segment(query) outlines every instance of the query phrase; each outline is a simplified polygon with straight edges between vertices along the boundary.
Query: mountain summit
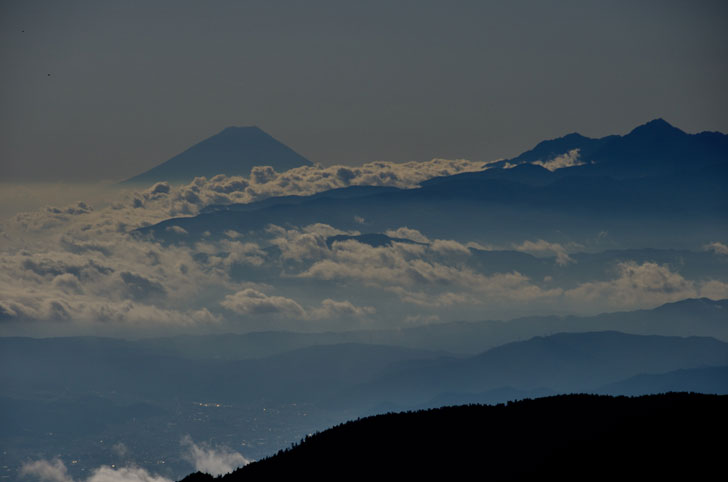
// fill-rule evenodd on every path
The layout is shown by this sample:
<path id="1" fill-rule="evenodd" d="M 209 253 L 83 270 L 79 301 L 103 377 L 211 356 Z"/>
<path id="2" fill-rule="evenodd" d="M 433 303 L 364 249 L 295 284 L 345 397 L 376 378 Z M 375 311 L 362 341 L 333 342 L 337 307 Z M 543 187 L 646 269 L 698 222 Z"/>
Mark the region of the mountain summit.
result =
<path id="1" fill-rule="evenodd" d="M 663 119 L 658 118 L 636 127 L 624 136 L 615 135 L 599 138 L 589 138 L 574 133 L 562 137 L 541 142 L 532 149 L 516 157 L 502 162 L 502 166 L 529 163 L 547 165 L 568 157 L 576 158 L 571 166 L 560 170 L 559 176 L 604 176 L 620 179 L 665 175 L 705 168 L 725 166 L 728 152 L 728 135 L 717 132 L 703 132 L 696 134 L 689 134 L 674 126 Z"/>
<path id="2" fill-rule="evenodd" d="M 219 174 L 248 176 L 253 167 L 262 165 L 271 166 L 279 172 L 312 163 L 256 126 L 229 127 L 189 148 L 183 152 L 147 171 L 123 182 L 123 184 L 148 184 L 159 181 L 180 182 L 188 182 L 198 176 L 212 177 Z"/>
<path id="3" fill-rule="evenodd" d="M 657 118 L 634 128 L 628 135 L 637 136 L 656 136 L 685 135 L 685 132 L 661 118 Z"/>

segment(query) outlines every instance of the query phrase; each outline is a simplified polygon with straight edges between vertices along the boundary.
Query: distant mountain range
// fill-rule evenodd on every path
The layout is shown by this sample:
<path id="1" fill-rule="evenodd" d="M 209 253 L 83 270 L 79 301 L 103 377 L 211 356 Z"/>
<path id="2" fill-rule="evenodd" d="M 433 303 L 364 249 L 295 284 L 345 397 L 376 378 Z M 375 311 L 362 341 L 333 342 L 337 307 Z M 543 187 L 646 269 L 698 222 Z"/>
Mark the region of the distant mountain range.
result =
<path id="1" fill-rule="evenodd" d="M 600 388 L 597 392 L 611 394 L 620 394 L 632 396 L 682 391 L 687 391 L 699 393 L 711 393 L 728 394 L 728 366 L 720 366 L 718 367 L 705 367 L 689 369 L 681 369 L 666 373 L 638 375 L 619 382 L 608 384 Z"/>
<path id="2" fill-rule="evenodd" d="M 422 183 L 422 188 L 404 190 L 347 188 L 308 196 L 275 198 L 256 203 L 209 208 L 195 217 L 171 219 L 135 232 L 170 242 L 195 240 L 205 233 L 219 235 L 230 229 L 242 232 L 260 230 L 269 224 L 302 225 L 322 222 L 343 229 L 361 229 L 357 219 L 366 219 L 369 232 L 378 233 L 402 226 L 414 228 L 433 236 L 458 239 L 488 239 L 493 242 L 535 238 L 577 240 L 608 232 L 614 247 L 695 247 L 709 239 L 725 239 L 728 235 L 728 135 L 708 132 L 689 135 L 660 119 L 635 128 L 629 135 L 591 139 L 575 134 L 540 144 L 530 151 L 485 170 L 432 179 Z M 552 171 L 542 166 L 569 154 L 581 164 Z M 180 226 L 184 231 L 169 228 Z"/>
<path id="3" fill-rule="evenodd" d="M 504 179 L 534 185 L 543 185 L 557 178 L 575 176 L 606 176 L 618 179 L 675 174 L 709 167 L 715 164 L 725 164 L 728 150 L 728 136 L 718 132 L 704 132 L 689 135 L 662 119 L 655 119 L 634 129 L 625 136 L 613 135 L 595 139 L 572 133 L 559 138 L 541 142 L 531 149 L 513 158 L 488 164 L 488 170 L 481 173 L 468 173 L 453 177 L 482 177 L 490 179 Z M 159 181 L 188 182 L 198 176 L 212 177 L 218 174 L 248 176 L 253 166 L 271 166 L 279 172 L 312 163 L 256 126 L 229 127 L 189 148 L 181 153 L 145 172 L 126 180 L 122 184 L 147 184 Z"/>
<path id="4" fill-rule="evenodd" d="M 703 132 L 696 134 L 688 134 L 659 118 L 635 128 L 625 136 L 613 135 L 601 138 L 590 138 L 574 133 L 556 139 L 544 141 L 516 157 L 500 162 L 497 167 L 536 165 L 551 167 L 558 177 L 575 176 L 607 176 L 619 179 L 670 174 L 705 168 L 714 164 L 725 164 L 728 150 L 728 135 L 717 132 Z"/>
<path id="5" fill-rule="evenodd" d="M 584 481 L 643 480 L 709 480 L 722 471 L 724 455 L 721 444 L 713 438 L 728 429 L 728 397 L 680 393 L 631 398 L 584 395 L 569 395 L 527 400 L 496 406 L 471 405 L 405 413 L 392 413 L 352 421 L 309 436 L 299 443 L 270 457 L 250 464 L 220 478 L 200 473 L 188 475 L 182 482 L 228 482 L 303 478 L 317 480 L 372 480 L 383 479 L 420 480 L 461 480 L 480 479 L 493 481 L 548 480 Z"/>
<path id="6" fill-rule="evenodd" d="M 305 165 L 312 165 L 311 162 L 257 127 L 228 127 L 219 133 L 200 142 L 181 153 L 145 172 L 126 180 L 121 184 L 132 185 L 150 184 L 160 181 L 179 183 L 189 182 L 200 175 L 210 178 L 218 174 L 248 176 L 254 166 L 271 166 L 278 172 Z"/>
<path id="7" fill-rule="evenodd" d="M 680 369 L 708 366 L 728 366 L 728 344 L 709 338 L 687 338 L 629 335 L 617 332 L 591 332 L 587 333 L 565 333 L 506 344 L 486 351 L 473 357 L 428 359 L 402 362 L 391 365 L 375 379 L 344 392 L 332 402 L 332 407 L 341 404 L 345 406 L 375 407 L 384 402 L 405 408 L 423 404 L 445 393 L 477 393 L 506 388 L 525 391 L 544 390 L 556 393 L 593 392 L 608 384 L 618 382 L 639 374 L 664 373 Z"/>
<path id="8" fill-rule="evenodd" d="M 538 389 L 547 393 L 591 391 L 643 374 L 660 374 L 682 369 L 728 366 L 728 344 L 711 338 L 650 336 L 604 331 L 581 333 L 564 333 L 509 343 L 465 357 L 403 347 L 360 343 L 343 343 L 310 346 L 262 358 L 245 360 L 197 359 L 160 353 L 143 343 L 112 339 L 82 337 L 42 339 L 0 338 L 1 358 L 0 379 L 5 397 L 16 399 L 35 399 L 42 394 L 54 393 L 59 397 L 101 396 L 117 402 L 217 400 L 228 403 L 313 403 L 332 409 L 363 414 L 380 406 L 417 407 L 445 394 L 473 394 L 499 390 L 505 399 L 513 398 L 509 390 L 527 393 Z"/>
<path id="9" fill-rule="evenodd" d="M 435 353 L 447 353 L 459 355 L 473 355 L 502 344 L 558 333 L 575 333 L 595 331 L 618 331 L 631 334 L 648 335 L 712 337 L 728 343 L 728 300 L 713 300 L 702 298 L 671 303 L 649 310 L 607 313 L 589 317 L 571 316 L 534 316 L 505 321 L 453 322 L 386 330 L 365 330 L 338 332 L 306 333 L 279 331 L 257 332 L 244 334 L 200 335 L 184 335 L 172 337 L 141 339 L 134 343 L 152 352 L 168 356 L 201 359 L 235 360 L 267 357 L 290 351 L 320 345 L 353 344 L 368 344 L 391 345 Z"/>

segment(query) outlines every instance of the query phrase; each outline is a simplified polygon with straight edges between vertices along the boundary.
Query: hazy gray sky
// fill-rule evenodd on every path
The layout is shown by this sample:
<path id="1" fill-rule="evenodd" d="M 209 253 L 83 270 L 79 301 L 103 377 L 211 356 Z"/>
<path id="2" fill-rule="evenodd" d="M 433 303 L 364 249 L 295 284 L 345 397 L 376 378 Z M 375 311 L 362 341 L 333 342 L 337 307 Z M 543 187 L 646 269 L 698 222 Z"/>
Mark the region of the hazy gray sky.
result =
<path id="1" fill-rule="evenodd" d="M 0 1 L 0 177 L 4 180 L 69 180 L 122 179 L 147 169 L 229 125 L 257 125 L 313 161 L 325 164 L 385 160 L 426 160 L 434 157 L 488 159 L 514 155 L 543 139 L 575 131 L 594 136 L 623 132 L 658 116 L 690 132 L 705 130 L 728 131 L 728 3 L 721 1 L 519 1 L 499 2 L 389 1 L 345 2 L 299 1 L 22 1 Z"/>

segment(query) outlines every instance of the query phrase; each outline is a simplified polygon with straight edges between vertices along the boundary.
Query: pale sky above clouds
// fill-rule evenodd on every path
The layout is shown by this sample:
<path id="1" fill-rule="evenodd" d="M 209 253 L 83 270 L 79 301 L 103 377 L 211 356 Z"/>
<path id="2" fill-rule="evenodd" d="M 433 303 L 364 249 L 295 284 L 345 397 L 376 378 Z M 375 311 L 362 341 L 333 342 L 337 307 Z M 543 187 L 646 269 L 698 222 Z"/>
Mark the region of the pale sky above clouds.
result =
<path id="1" fill-rule="evenodd" d="M 728 5 L 720 1 L 539 1 L 487 2 L 401 1 L 395 2 L 193 1 L 23 1 L 0 1 L 0 179 L 7 181 L 78 181 L 125 178 L 145 170 L 230 125 L 257 125 L 314 162 L 353 164 L 376 160 L 394 161 L 427 160 L 436 157 L 488 160 L 516 155 L 541 140 L 576 131 L 593 137 L 623 132 L 658 116 L 689 132 L 708 130 L 728 131 L 728 41 Z"/>

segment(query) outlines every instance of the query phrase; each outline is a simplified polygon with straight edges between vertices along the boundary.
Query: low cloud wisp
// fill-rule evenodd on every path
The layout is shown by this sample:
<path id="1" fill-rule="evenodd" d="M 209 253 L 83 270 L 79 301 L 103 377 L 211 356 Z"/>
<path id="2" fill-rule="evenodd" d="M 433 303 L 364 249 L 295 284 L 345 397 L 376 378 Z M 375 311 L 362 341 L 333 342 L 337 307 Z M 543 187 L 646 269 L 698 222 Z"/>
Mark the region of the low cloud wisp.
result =
<path id="1" fill-rule="evenodd" d="M 90 475 L 84 479 L 75 479 L 69 475 L 68 470 L 63 461 L 58 458 L 49 460 L 43 459 L 24 463 L 19 472 L 21 477 L 37 480 L 41 482 L 173 482 L 169 478 L 159 475 L 155 475 L 144 469 L 133 465 L 118 467 L 103 465 L 92 470 Z M 180 440 L 183 448 L 182 456 L 198 471 L 216 476 L 226 474 L 251 462 L 241 454 L 223 446 L 214 447 L 206 443 L 196 444 L 188 434 Z"/>
<path id="2" fill-rule="evenodd" d="M 126 467 L 116 468 L 104 465 L 93 470 L 90 476 L 83 480 L 83 482 L 172 482 L 172 480 L 165 477 L 151 474 L 145 469 L 137 467 Z M 32 477 L 41 482 L 82 482 L 81 479 L 75 479 L 69 476 L 67 468 L 63 462 L 59 459 L 54 459 L 50 461 L 46 460 L 39 460 L 27 463 L 22 466 L 20 471 L 20 475 L 26 477 Z"/>
<path id="3" fill-rule="evenodd" d="M 184 458 L 194 466 L 195 470 L 217 476 L 229 473 L 238 468 L 247 464 L 251 461 L 247 459 L 241 454 L 231 450 L 223 446 L 213 447 L 206 443 L 196 444 L 188 434 L 182 439 L 181 444 L 185 447 Z"/>

